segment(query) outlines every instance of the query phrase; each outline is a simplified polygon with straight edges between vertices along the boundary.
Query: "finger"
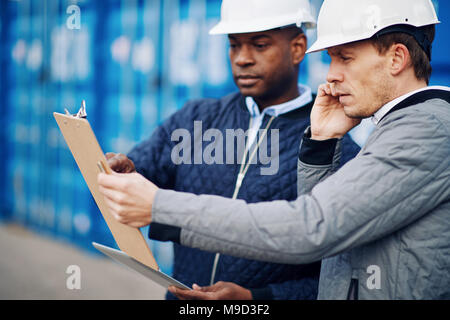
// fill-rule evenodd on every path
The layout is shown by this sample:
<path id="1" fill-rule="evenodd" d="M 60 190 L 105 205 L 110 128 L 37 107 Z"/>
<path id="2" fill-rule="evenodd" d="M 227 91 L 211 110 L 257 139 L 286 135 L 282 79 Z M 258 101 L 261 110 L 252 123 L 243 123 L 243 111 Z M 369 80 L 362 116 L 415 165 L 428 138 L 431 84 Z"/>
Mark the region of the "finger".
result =
<path id="1" fill-rule="evenodd" d="M 108 165 L 109 165 L 112 170 L 121 173 L 128 173 L 134 171 L 134 165 L 125 155 L 121 154 L 116 154 L 112 157 L 107 158 Z"/>
<path id="2" fill-rule="evenodd" d="M 173 286 L 169 286 L 168 289 L 168 291 L 174 295 L 174 296 L 180 300 L 186 300 L 183 296 L 179 295 L 178 292 L 177 288 Z"/>
<path id="3" fill-rule="evenodd" d="M 336 92 L 335 83 L 329 83 L 329 87 L 330 89 L 331 95 L 335 97 L 337 96 Z"/>
<path id="4" fill-rule="evenodd" d="M 115 201 L 110 198 L 106 196 L 104 198 L 105 203 L 111 211 L 112 210 L 118 216 L 122 216 L 124 211 L 123 207 Z"/>
<path id="5" fill-rule="evenodd" d="M 202 291 L 204 289 L 202 287 L 194 283 L 192 287 L 195 291 L 196 290 Z"/>
<path id="6" fill-rule="evenodd" d="M 326 90 L 326 86 L 325 84 L 321 84 L 320 86 L 319 84 L 318 91 L 318 96 L 320 97 L 325 96 L 327 95 Z"/>
<path id="7" fill-rule="evenodd" d="M 120 222 L 124 224 L 134 225 L 140 225 L 143 223 L 145 224 L 146 220 L 134 210 L 133 206 L 126 200 L 122 200 L 118 201 L 110 197 L 110 192 L 115 199 L 120 198 L 125 196 L 121 194 L 117 195 L 113 194 L 116 191 L 106 190 L 106 194 L 104 197 L 105 204 L 107 205 L 112 215 Z M 128 197 L 124 198 L 128 200 Z"/>
<path id="8" fill-rule="evenodd" d="M 120 174 L 122 173 L 118 172 L 117 172 L 113 170 L 109 175 L 111 176 L 112 175 L 113 176 L 120 177 Z"/>
<path id="9" fill-rule="evenodd" d="M 207 287 L 201 287 L 197 284 L 193 284 L 192 287 L 195 290 L 188 290 L 183 288 L 179 288 L 174 286 L 169 286 L 168 291 L 177 296 L 179 299 L 184 300 L 211 300 L 212 298 L 211 292 L 203 292 L 204 289 L 210 288 L 213 286 Z M 203 291 L 196 290 L 199 288 L 203 289 L 201 290 Z"/>
<path id="10" fill-rule="evenodd" d="M 110 213 L 115 219 L 121 223 L 127 223 L 128 221 L 127 217 L 122 213 L 124 212 L 123 210 L 120 205 L 119 205 L 113 201 L 105 197 L 104 199 L 105 203 L 108 208 Z"/>
<path id="11" fill-rule="evenodd" d="M 110 213 L 113 217 L 116 220 L 122 224 L 124 224 L 132 227 L 139 228 L 149 224 L 137 219 L 133 218 L 133 214 L 127 211 L 124 211 L 119 205 L 119 209 L 115 209 L 118 207 L 115 203 L 105 199 L 108 208 Z"/>
<path id="12" fill-rule="evenodd" d="M 139 221 L 130 221 L 122 223 L 125 224 L 131 227 L 136 228 L 141 228 L 146 226 L 150 223 Z"/>
<path id="13" fill-rule="evenodd" d="M 117 158 L 114 157 L 107 160 L 109 167 L 113 170 L 117 172 L 120 172 L 120 165 L 121 165 Z"/>
<path id="14" fill-rule="evenodd" d="M 170 293 L 175 294 L 176 292 L 176 287 L 172 285 L 171 284 L 168 288 L 168 290 Z"/>
<path id="15" fill-rule="evenodd" d="M 119 162 L 120 163 L 122 172 L 127 173 L 134 171 L 135 171 L 135 167 L 133 161 L 129 159 L 126 155 L 119 153 L 116 157 Z"/>
<path id="16" fill-rule="evenodd" d="M 126 189 L 125 182 L 125 181 L 120 174 L 113 171 L 112 174 L 109 174 L 99 173 L 97 177 L 97 181 L 99 185 L 107 189 L 122 190 Z"/>
<path id="17" fill-rule="evenodd" d="M 214 292 L 220 289 L 216 284 L 215 284 L 211 286 L 204 286 L 202 287 L 196 284 L 193 284 L 192 289 L 193 287 L 193 290 L 204 292 Z"/>
<path id="18" fill-rule="evenodd" d="M 178 288 L 174 286 L 169 286 L 168 289 L 169 293 L 170 292 L 178 298 L 178 299 L 183 300 L 189 300 L 193 299 L 193 298 L 184 293 L 186 292 L 184 291 L 190 291 L 190 290 Z"/>
<path id="19" fill-rule="evenodd" d="M 121 153 L 120 153 L 116 155 L 116 158 L 120 161 L 126 161 L 128 160 L 127 156 Z"/>
<path id="20" fill-rule="evenodd" d="M 108 160 L 114 157 L 116 154 L 111 152 L 109 152 L 105 154 L 106 159 Z"/>
<path id="21" fill-rule="evenodd" d="M 327 95 L 332 95 L 331 84 L 329 83 L 328 82 L 325 86 L 325 91 Z"/>
<path id="22" fill-rule="evenodd" d="M 114 162 L 118 167 L 122 167 L 124 166 L 127 159 L 125 155 L 118 153 L 120 154 L 116 154 L 112 159 L 111 157 L 111 162 Z"/>
<path id="23" fill-rule="evenodd" d="M 173 286 L 169 286 L 167 289 L 167 291 L 168 291 L 173 294 L 175 294 L 175 293 L 177 289 Z"/>
<path id="24" fill-rule="evenodd" d="M 122 224 L 124 224 L 134 228 L 140 228 L 149 225 L 151 221 L 148 216 L 143 216 L 137 213 L 130 208 L 119 206 L 119 210 L 114 203 L 108 203 L 107 206 L 111 215 L 113 216 L 113 218 Z"/>
<path id="25" fill-rule="evenodd" d="M 322 97 L 326 96 L 330 96 L 332 94 L 331 90 L 330 85 L 329 83 L 325 83 L 320 85 L 318 91 L 318 96 Z"/>
<path id="26" fill-rule="evenodd" d="M 99 185 L 99 190 L 105 197 L 114 202 L 118 204 L 127 204 L 127 201 L 125 201 L 129 198 L 122 192 L 116 189 L 108 188 L 101 185 Z"/>
<path id="27" fill-rule="evenodd" d="M 175 295 L 180 299 L 185 300 L 211 300 L 211 295 L 208 293 L 200 291 L 192 290 L 184 290 L 177 288 L 176 291 Z"/>

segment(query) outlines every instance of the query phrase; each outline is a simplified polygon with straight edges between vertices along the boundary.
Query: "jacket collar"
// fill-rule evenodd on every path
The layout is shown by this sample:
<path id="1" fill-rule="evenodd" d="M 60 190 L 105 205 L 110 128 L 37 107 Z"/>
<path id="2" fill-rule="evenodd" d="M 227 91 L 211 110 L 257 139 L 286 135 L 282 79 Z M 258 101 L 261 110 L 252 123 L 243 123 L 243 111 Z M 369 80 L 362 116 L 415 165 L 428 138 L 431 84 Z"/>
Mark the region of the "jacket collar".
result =
<path id="1" fill-rule="evenodd" d="M 277 117 L 280 115 L 285 114 L 289 112 L 307 105 L 311 102 L 313 98 L 311 88 L 300 84 L 298 86 L 299 88 L 300 96 L 294 99 L 284 103 L 278 105 L 270 106 L 266 108 L 261 113 L 256 103 L 252 97 L 246 97 L 245 99 L 246 105 L 251 117 L 258 117 L 262 115 L 266 114 Z"/>
<path id="2" fill-rule="evenodd" d="M 432 86 L 413 91 L 395 99 L 385 105 L 381 108 L 373 115 L 372 120 L 376 126 L 387 114 L 388 114 L 401 109 L 424 102 L 428 100 L 438 98 L 446 101 L 450 103 L 450 88 L 442 86 Z"/>

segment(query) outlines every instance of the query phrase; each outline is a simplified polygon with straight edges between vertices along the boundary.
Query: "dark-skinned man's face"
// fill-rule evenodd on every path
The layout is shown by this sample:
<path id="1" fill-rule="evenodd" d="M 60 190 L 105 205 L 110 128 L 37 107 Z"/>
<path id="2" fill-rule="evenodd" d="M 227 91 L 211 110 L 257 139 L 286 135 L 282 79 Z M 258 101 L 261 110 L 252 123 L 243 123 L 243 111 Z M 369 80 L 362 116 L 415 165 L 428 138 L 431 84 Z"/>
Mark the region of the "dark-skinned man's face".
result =
<path id="1" fill-rule="evenodd" d="M 278 30 L 272 30 L 261 32 L 229 35 L 230 48 L 229 53 L 234 81 L 243 95 L 253 97 L 256 101 L 264 106 L 271 105 L 282 103 L 294 98 L 298 95 L 298 89 L 297 85 L 298 75 L 298 65 L 302 60 L 304 56 L 306 48 L 306 37 L 293 28 Z"/>

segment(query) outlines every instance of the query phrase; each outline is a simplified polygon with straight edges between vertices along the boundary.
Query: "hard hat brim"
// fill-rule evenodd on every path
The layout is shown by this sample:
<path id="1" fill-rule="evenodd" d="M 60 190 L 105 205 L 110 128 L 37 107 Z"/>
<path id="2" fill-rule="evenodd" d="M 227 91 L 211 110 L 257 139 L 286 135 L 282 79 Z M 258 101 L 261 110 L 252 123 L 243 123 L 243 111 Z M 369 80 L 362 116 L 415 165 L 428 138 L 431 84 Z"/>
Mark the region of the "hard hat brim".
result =
<path id="1" fill-rule="evenodd" d="M 336 37 L 326 38 L 321 37 L 323 38 L 319 39 L 313 43 L 310 48 L 306 51 L 306 54 L 322 51 L 327 49 L 333 47 L 361 40 L 363 39 L 356 37 L 353 39 L 348 38 L 346 39 L 340 39 Z"/>
<path id="2" fill-rule="evenodd" d="M 335 34 L 329 37 L 321 37 L 317 40 L 311 46 L 306 52 L 306 54 L 312 53 L 325 50 L 332 47 L 348 44 L 353 42 L 365 40 L 369 39 L 373 36 L 378 32 L 388 27 L 383 28 L 383 29 L 368 33 L 364 35 L 360 35 L 352 37 L 344 36 L 340 37 Z M 431 24 L 438 24 L 441 22 L 438 20 L 431 22 Z"/>
<path id="3" fill-rule="evenodd" d="M 281 23 L 275 20 L 273 23 L 267 23 L 267 21 L 253 22 L 250 23 L 246 21 L 241 23 L 232 22 L 232 23 L 220 22 L 213 27 L 209 32 L 210 35 L 229 34 L 249 33 L 266 31 L 290 25 L 296 24 L 295 19 L 290 22 L 285 22 Z M 316 28 L 316 21 L 312 18 L 307 21 L 302 22 L 301 27 L 308 28 Z"/>

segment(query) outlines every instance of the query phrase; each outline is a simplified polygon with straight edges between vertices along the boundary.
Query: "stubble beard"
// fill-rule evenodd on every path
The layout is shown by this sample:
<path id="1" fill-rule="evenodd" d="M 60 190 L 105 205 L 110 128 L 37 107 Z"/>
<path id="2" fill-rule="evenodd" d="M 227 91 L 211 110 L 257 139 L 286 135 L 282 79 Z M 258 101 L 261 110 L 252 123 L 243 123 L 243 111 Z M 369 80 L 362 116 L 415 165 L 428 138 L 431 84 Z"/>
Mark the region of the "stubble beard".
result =
<path id="1" fill-rule="evenodd" d="M 344 107 L 344 111 L 347 116 L 354 119 L 363 119 L 368 118 L 372 116 L 387 103 L 393 100 L 393 90 L 394 86 L 390 78 L 385 77 L 381 78 L 375 82 L 375 89 L 371 91 L 374 93 L 370 95 L 369 98 L 355 106 L 351 107 Z"/>

